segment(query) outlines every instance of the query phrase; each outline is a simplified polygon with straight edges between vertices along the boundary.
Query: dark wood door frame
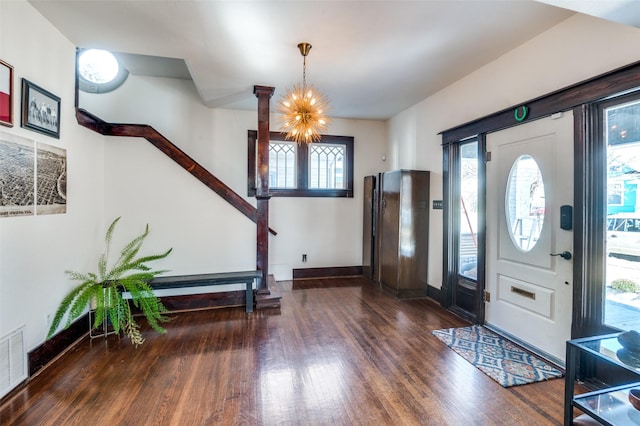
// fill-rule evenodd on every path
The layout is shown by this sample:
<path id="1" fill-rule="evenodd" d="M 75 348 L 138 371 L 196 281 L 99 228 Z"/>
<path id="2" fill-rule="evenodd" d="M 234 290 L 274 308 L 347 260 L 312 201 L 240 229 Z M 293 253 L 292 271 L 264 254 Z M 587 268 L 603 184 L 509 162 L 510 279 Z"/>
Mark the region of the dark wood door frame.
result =
<path id="1" fill-rule="evenodd" d="M 522 103 L 518 105 L 449 129 L 441 132 L 443 139 L 443 144 L 457 143 L 480 134 L 494 132 L 521 124 L 559 112 L 571 110 L 580 105 L 592 103 L 623 92 L 640 88 L 640 61 L 562 89 Z M 515 110 L 526 105 L 527 111 L 525 120 L 517 121 Z"/>
<path id="2" fill-rule="evenodd" d="M 590 175 L 589 171 L 598 166 L 597 159 L 589 158 L 587 147 L 599 137 L 594 124 L 595 104 L 609 98 L 640 90 L 640 61 L 615 70 L 481 118 L 441 132 L 446 163 L 447 145 L 458 144 L 471 137 L 484 135 L 558 113 L 572 110 L 574 114 L 574 232 L 573 311 L 572 338 L 582 337 L 593 331 L 593 325 L 588 317 L 595 315 L 598 311 L 589 292 L 589 282 L 602 274 L 595 262 L 588 262 L 602 251 L 593 242 L 597 220 L 594 216 L 593 192 L 601 189 L 598 182 L 594 182 Z M 451 225 L 448 211 L 451 200 L 445 200 L 444 215 L 445 249 L 443 263 L 443 278 L 448 276 L 450 264 L 447 258 L 447 246 L 450 242 Z M 449 189 L 449 174 L 443 169 L 444 187 L 444 195 Z M 524 120 L 518 119 L 525 107 L 527 112 Z"/>
<path id="3" fill-rule="evenodd" d="M 478 244 L 477 257 L 477 278 L 475 283 L 462 278 L 459 273 L 459 242 L 460 226 L 459 220 L 460 212 L 460 205 L 457 201 L 461 197 L 459 185 L 453 188 L 451 176 L 460 175 L 460 163 L 453 158 L 459 158 L 459 144 L 448 144 L 443 147 L 443 214 L 444 218 L 443 251 L 443 267 L 442 306 L 452 311 L 458 315 L 474 323 L 480 324 L 484 323 L 485 257 L 485 244 L 486 238 L 484 213 L 486 201 L 485 197 L 486 189 L 485 157 L 486 153 L 485 135 L 481 133 L 478 137 L 465 140 L 464 142 L 476 141 L 478 145 L 478 192 L 477 207 L 478 211 L 477 224 L 477 240 Z M 457 285 L 474 284 L 475 290 L 473 305 L 473 311 L 469 311 L 459 306 L 457 302 Z M 456 203 L 451 202 L 456 199 Z"/>

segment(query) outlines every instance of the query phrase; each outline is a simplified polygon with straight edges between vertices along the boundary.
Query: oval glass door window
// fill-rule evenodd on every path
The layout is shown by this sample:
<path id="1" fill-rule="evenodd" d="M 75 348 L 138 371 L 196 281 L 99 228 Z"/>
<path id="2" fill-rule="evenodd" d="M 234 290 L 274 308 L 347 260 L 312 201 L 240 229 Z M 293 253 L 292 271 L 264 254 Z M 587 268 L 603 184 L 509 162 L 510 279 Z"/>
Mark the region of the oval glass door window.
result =
<path id="1" fill-rule="evenodd" d="M 520 251 L 529 252 L 536 244 L 540 236 L 543 227 L 545 212 L 545 196 L 544 185 L 539 167 L 535 160 L 530 155 L 522 155 L 515 160 L 510 172 L 505 197 L 505 212 L 510 236 L 514 244 Z"/>

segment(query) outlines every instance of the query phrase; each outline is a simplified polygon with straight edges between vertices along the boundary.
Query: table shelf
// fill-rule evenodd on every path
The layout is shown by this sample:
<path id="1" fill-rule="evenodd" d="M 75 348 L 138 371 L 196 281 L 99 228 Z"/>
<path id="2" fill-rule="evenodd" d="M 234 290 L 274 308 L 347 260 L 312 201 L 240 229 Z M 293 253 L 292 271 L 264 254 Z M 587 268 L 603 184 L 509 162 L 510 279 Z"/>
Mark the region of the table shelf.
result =
<path id="1" fill-rule="evenodd" d="M 633 388 L 640 388 L 640 355 L 624 349 L 617 339 L 621 333 L 615 333 L 606 335 L 571 340 L 567 342 L 567 351 L 565 387 L 565 415 L 564 424 L 568 426 L 573 423 L 573 408 L 576 407 L 589 416 L 605 425 L 640 425 L 640 411 L 635 409 L 629 402 L 628 397 L 629 390 Z M 595 391 L 574 396 L 574 386 L 579 366 L 580 354 L 584 354 L 637 375 L 639 381 L 620 386 L 608 387 Z"/>

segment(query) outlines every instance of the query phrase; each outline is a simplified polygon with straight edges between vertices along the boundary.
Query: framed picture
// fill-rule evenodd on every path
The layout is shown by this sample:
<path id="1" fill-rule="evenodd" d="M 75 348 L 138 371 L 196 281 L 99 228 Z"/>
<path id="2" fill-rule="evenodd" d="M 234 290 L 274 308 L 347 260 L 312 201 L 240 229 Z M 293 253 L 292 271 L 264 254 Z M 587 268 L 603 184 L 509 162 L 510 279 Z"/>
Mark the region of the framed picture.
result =
<path id="1" fill-rule="evenodd" d="M 13 89 L 13 67 L 0 59 L 0 124 L 5 126 L 12 127 L 13 125 L 13 99 L 12 95 Z"/>
<path id="2" fill-rule="evenodd" d="M 60 98 L 42 88 L 23 78 L 22 81 L 22 103 L 21 126 L 59 139 L 60 135 L 60 124 L 59 120 L 60 114 Z"/>
<path id="3" fill-rule="evenodd" d="M 6 182 L 0 193 L 0 218 L 17 216 L 34 215 L 35 209 L 35 152 L 34 141 L 4 132 L 0 132 L 0 182 Z"/>

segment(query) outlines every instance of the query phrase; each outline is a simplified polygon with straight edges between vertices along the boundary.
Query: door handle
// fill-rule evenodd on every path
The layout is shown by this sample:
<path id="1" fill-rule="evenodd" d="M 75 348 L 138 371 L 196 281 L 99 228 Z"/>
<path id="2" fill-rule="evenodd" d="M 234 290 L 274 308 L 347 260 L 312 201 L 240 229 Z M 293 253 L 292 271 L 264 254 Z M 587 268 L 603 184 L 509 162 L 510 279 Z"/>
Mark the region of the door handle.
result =
<path id="1" fill-rule="evenodd" d="M 572 258 L 572 254 L 568 251 L 564 251 L 561 253 L 555 253 L 557 254 L 551 253 L 550 256 L 559 256 L 566 260 L 570 260 Z"/>

